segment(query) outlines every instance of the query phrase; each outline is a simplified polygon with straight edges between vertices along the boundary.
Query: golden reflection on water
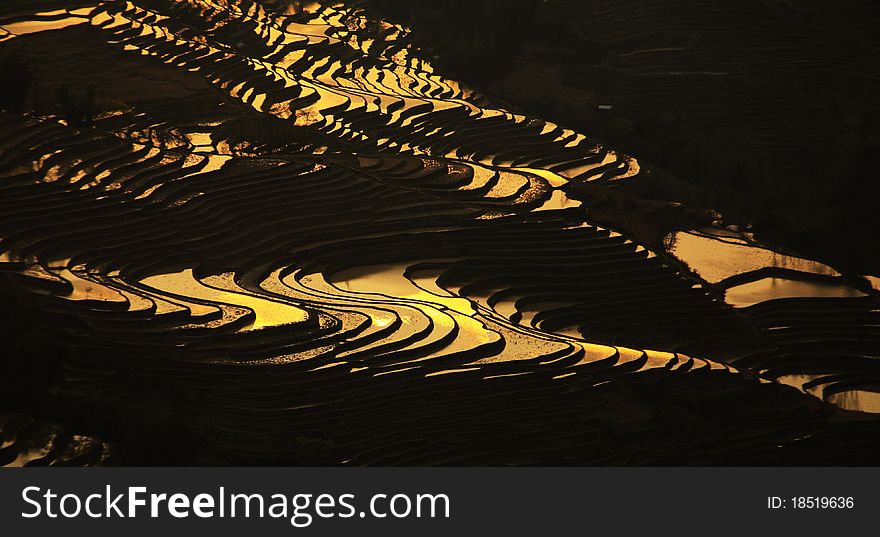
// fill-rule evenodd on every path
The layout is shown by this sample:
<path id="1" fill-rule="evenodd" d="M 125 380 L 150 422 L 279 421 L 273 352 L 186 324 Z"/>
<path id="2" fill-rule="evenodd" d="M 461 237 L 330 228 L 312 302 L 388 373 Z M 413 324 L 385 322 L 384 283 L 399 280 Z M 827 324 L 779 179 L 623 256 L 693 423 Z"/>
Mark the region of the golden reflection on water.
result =
<path id="1" fill-rule="evenodd" d="M 552 193 L 550 198 L 542 205 L 533 211 L 561 210 L 564 209 L 581 207 L 583 203 L 578 200 L 569 198 L 562 190 L 554 190 Z"/>
<path id="2" fill-rule="evenodd" d="M 871 413 L 880 413 L 880 393 L 863 390 L 848 390 L 830 395 L 827 399 L 830 403 L 847 410 L 853 410 Z"/>
<path id="3" fill-rule="evenodd" d="M 785 268 L 819 275 L 839 276 L 839 273 L 832 268 L 819 262 L 781 254 L 771 250 L 748 244 L 744 239 L 735 236 L 720 237 L 691 232 L 679 232 L 675 234 L 670 253 L 684 262 L 704 279 L 710 283 L 717 283 L 731 276 L 767 267 Z"/>
<path id="4" fill-rule="evenodd" d="M 408 265 L 399 263 L 379 264 L 343 270 L 334 274 L 330 279 L 330 283 L 342 290 L 359 293 L 381 295 L 390 298 L 428 303 L 453 310 L 466 315 L 474 315 L 475 311 L 470 301 L 464 298 L 457 297 L 439 287 L 435 282 L 439 272 L 425 270 L 418 272 L 418 276 L 411 279 L 404 275 Z"/>
<path id="5" fill-rule="evenodd" d="M 857 390 L 846 390 L 833 393 L 825 397 L 826 401 L 842 409 L 870 413 L 880 413 L 880 392 L 855 389 Z M 826 375 L 810 374 L 789 374 L 780 377 L 776 380 L 782 384 L 794 387 L 806 393 L 821 399 L 823 395 L 824 384 L 819 384 L 809 389 L 803 388 L 806 383 L 821 379 Z"/>
<path id="6" fill-rule="evenodd" d="M 283 5 L 288 4 L 284 12 L 286 15 L 294 15 L 307 12 L 314 12 L 322 8 L 320 3 L 312 1 L 299 1 L 292 0 L 286 1 L 275 2 Z"/>
<path id="7" fill-rule="evenodd" d="M 302 322 L 308 320 L 308 314 L 305 310 L 286 303 L 248 294 L 243 290 L 236 292 L 218 287 L 235 288 L 231 273 L 209 276 L 201 280 L 194 277 L 191 267 L 177 272 L 149 276 L 140 280 L 140 284 L 161 292 L 221 304 L 240 306 L 252 310 L 256 316 L 251 328 L 256 329 Z"/>
<path id="8" fill-rule="evenodd" d="M 805 390 L 804 385 L 822 377 L 822 375 L 800 374 L 789 374 L 787 375 L 783 375 L 777 378 L 776 381 L 782 384 L 796 388 L 807 393 L 809 393 L 817 397 L 821 398 L 821 393 L 817 392 L 816 388 L 809 390 Z"/>
<path id="9" fill-rule="evenodd" d="M 756 244 L 747 236 L 736 232 L 720 229 L 705 229 L 700 231 L 676 232 L 672 238 L 669 252 L 708 282 L 725 286 L 735 281 L 727 282 L 729 278 L 768 268 L 782 269 L 803 273 L 803 278 L 796 275 L 766 277 L 727 287 L 725 301 L 735 307 L 747 307 L 764 301 L 785 298 L 806 298 L 857 297 L 866 295 L 841 280 L 841 274 L 831 267 L 820 262 L 779 253 Z M 812 274 L 826 279 L 810 279 Z"/>
<path id="10" fill-rule="evenodd" d="M 502 337 L 474 316 L 477 312 L 470 300 L 456 296 L 436 284 L 436 279 L 440 272 L 436 269 L 421 269 L 408 272 L 408 265 L 403 262 L 353 268 L 334 273 L 327 283 L 340 291 L 361 295 L 365 298 L 392 307 L 396 304 L 414 307 L 430 319 L 432 327 L 429 339 L 418 342 L 418 347 L 429 347 L 433 342 L 452 336 L 450 341 L 437 350 L 419 358 L 414 361 L 423 361 L 449 354 L 470 352 L 480 346 L 498 342 Z M 395 308 L 399 315 L 408 316 L 407 309 Z"/>
<path id="11" fill-rule="evenodd" d="M 802 281 L 783 278 L 770 277 L 747 283 L 727 289 L 725 297 L 727 303 L 735 307 L 747 307 L 768 300 L 787 298 L 804 298 L 813 297 L 817 298 L 850 297 L 866 296 L 865 294 L 843 283 Z"/>
<path id="12" fill-rule="evenodd" d="M 58 275 L 71 284 L 73 290 L 64 297 L 73 300 L 90 300 L 104 302 L 115 303 L 127 306 L 128 304 L 126 298 L 116 291 L 110 288 L 93 281 L 83 278 L 75 274 L 68 269 L 65 268 L 58 271 Z"/>
<path id="13" fill-rule="evenodd" d="M 552 171 L 538 168 L 519 167 L 517 168 L 512 168 L 512 171 L 535 174 L 544 179 L 553 187 L 560 187 L 569 183 L 568 179 Z"/>
<path id="14" fill-rule="evenodd" d="M 11 34 L 8 38 L 46 31 L 62 29 L 70 26 L 88 22 L 88 16 L 95 6 L 70 10 L 60 10 L 36 13 L 33 15 L 34 19 L 18 22 L 6 23 L 0 27 Z"/>

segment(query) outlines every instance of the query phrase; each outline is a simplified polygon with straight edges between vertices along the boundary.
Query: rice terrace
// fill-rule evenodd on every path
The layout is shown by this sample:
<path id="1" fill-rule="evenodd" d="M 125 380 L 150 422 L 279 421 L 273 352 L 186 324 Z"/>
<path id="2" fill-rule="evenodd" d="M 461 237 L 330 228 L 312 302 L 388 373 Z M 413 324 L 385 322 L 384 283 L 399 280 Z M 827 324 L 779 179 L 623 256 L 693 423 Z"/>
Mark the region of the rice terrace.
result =
<path id="1" fill-rule="evenodd" d="M 412 2 L 375 0 L 329 3 L 258 0 L 7 0 L 0 4 L 0 350 L 0 465 L 832 465 L 875 464 L 880 442 L 880 215 L 875 159 L 880 147 L 880 6 L 870 2 L 555 0 Z"/>

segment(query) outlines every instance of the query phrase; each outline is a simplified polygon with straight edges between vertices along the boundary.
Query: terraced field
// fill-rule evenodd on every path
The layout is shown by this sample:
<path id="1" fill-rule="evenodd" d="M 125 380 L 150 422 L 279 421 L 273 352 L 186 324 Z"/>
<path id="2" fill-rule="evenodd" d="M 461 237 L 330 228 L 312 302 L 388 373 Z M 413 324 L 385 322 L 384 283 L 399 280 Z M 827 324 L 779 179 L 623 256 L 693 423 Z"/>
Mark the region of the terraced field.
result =
<path id="1" fill-rule="evenodd" d="M 10 80 L 27 91 L 6 91 L 0 127 L 0 285 L 5 305 L 6 369 L 0 462 L 7 464 L 474 464 L 839 464 L 871 461 L 880 439 L 875 390 L 879 389 L 877 293 L 830 269 L 778 266 L 762 258 L 716 279 L 687 256 L 651 250 L 616 231 L 593 224 L 578 187 L 612 188 L 644 173 L 637 160 L 554 123 L 508 112 L 467 86 L 433 71 L 430 54 L 412 45 L 408 29 L 376 19 L 359 7 L 238 0 L 63 2 L 6 2 L 0 14 L 0 48 Z M 743 287 L 770 278 L 814 283 L 780 295 Z M 696 233 L 677 239 L 719 241 L 719 237 Z M 837 288 L 818 299 L 815 285 Z"/>

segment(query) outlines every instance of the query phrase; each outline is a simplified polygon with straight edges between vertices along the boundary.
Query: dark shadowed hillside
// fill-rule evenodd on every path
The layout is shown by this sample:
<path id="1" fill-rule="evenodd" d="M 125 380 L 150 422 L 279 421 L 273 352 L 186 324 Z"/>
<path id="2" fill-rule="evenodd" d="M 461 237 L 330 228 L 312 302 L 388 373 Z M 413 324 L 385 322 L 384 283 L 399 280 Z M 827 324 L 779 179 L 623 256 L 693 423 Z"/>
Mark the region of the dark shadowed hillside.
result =
<path id="1" fill-rule="evenodd" d="M 872 159 L 880 149 L 880 4 L 866 0 L 738 1 L 665 0 L 653 2 L 605 0 L 553 0 L 413 2 L 374 0 L 367 3 L 392 19 L 412 26 L 414 36 L 437 51 L 439 64 L 510 104 L 568 125 L 581 127 L 599 138 L 684 181 L 681 185 L 667 178 L 626 184 L 637 194 L 720 210 L 728 223 L 752 224 L 762 239 L 863 272 L 877 272 L 880 254 L 875 213 L 880 201 L 877 172 Z M 612 105 L 612 110 L 600 110 L 598 105 Z"/>

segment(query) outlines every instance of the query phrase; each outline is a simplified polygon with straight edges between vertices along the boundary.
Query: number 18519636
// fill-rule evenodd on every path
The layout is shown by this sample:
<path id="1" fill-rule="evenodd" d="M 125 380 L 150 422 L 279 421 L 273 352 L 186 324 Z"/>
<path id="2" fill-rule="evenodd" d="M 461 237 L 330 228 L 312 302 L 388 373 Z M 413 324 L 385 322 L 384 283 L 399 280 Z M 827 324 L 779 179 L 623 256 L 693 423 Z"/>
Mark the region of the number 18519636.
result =
<path id="1" fill-rule="evenodd" d="M 846 497 L 842 496 L 794 496 L 789 498 L 785 498 L 777 496 L 769 496 L 767 499 L 767 508 L 772 509 L 854 509 L 854 498 L 850 496 Z"/>

